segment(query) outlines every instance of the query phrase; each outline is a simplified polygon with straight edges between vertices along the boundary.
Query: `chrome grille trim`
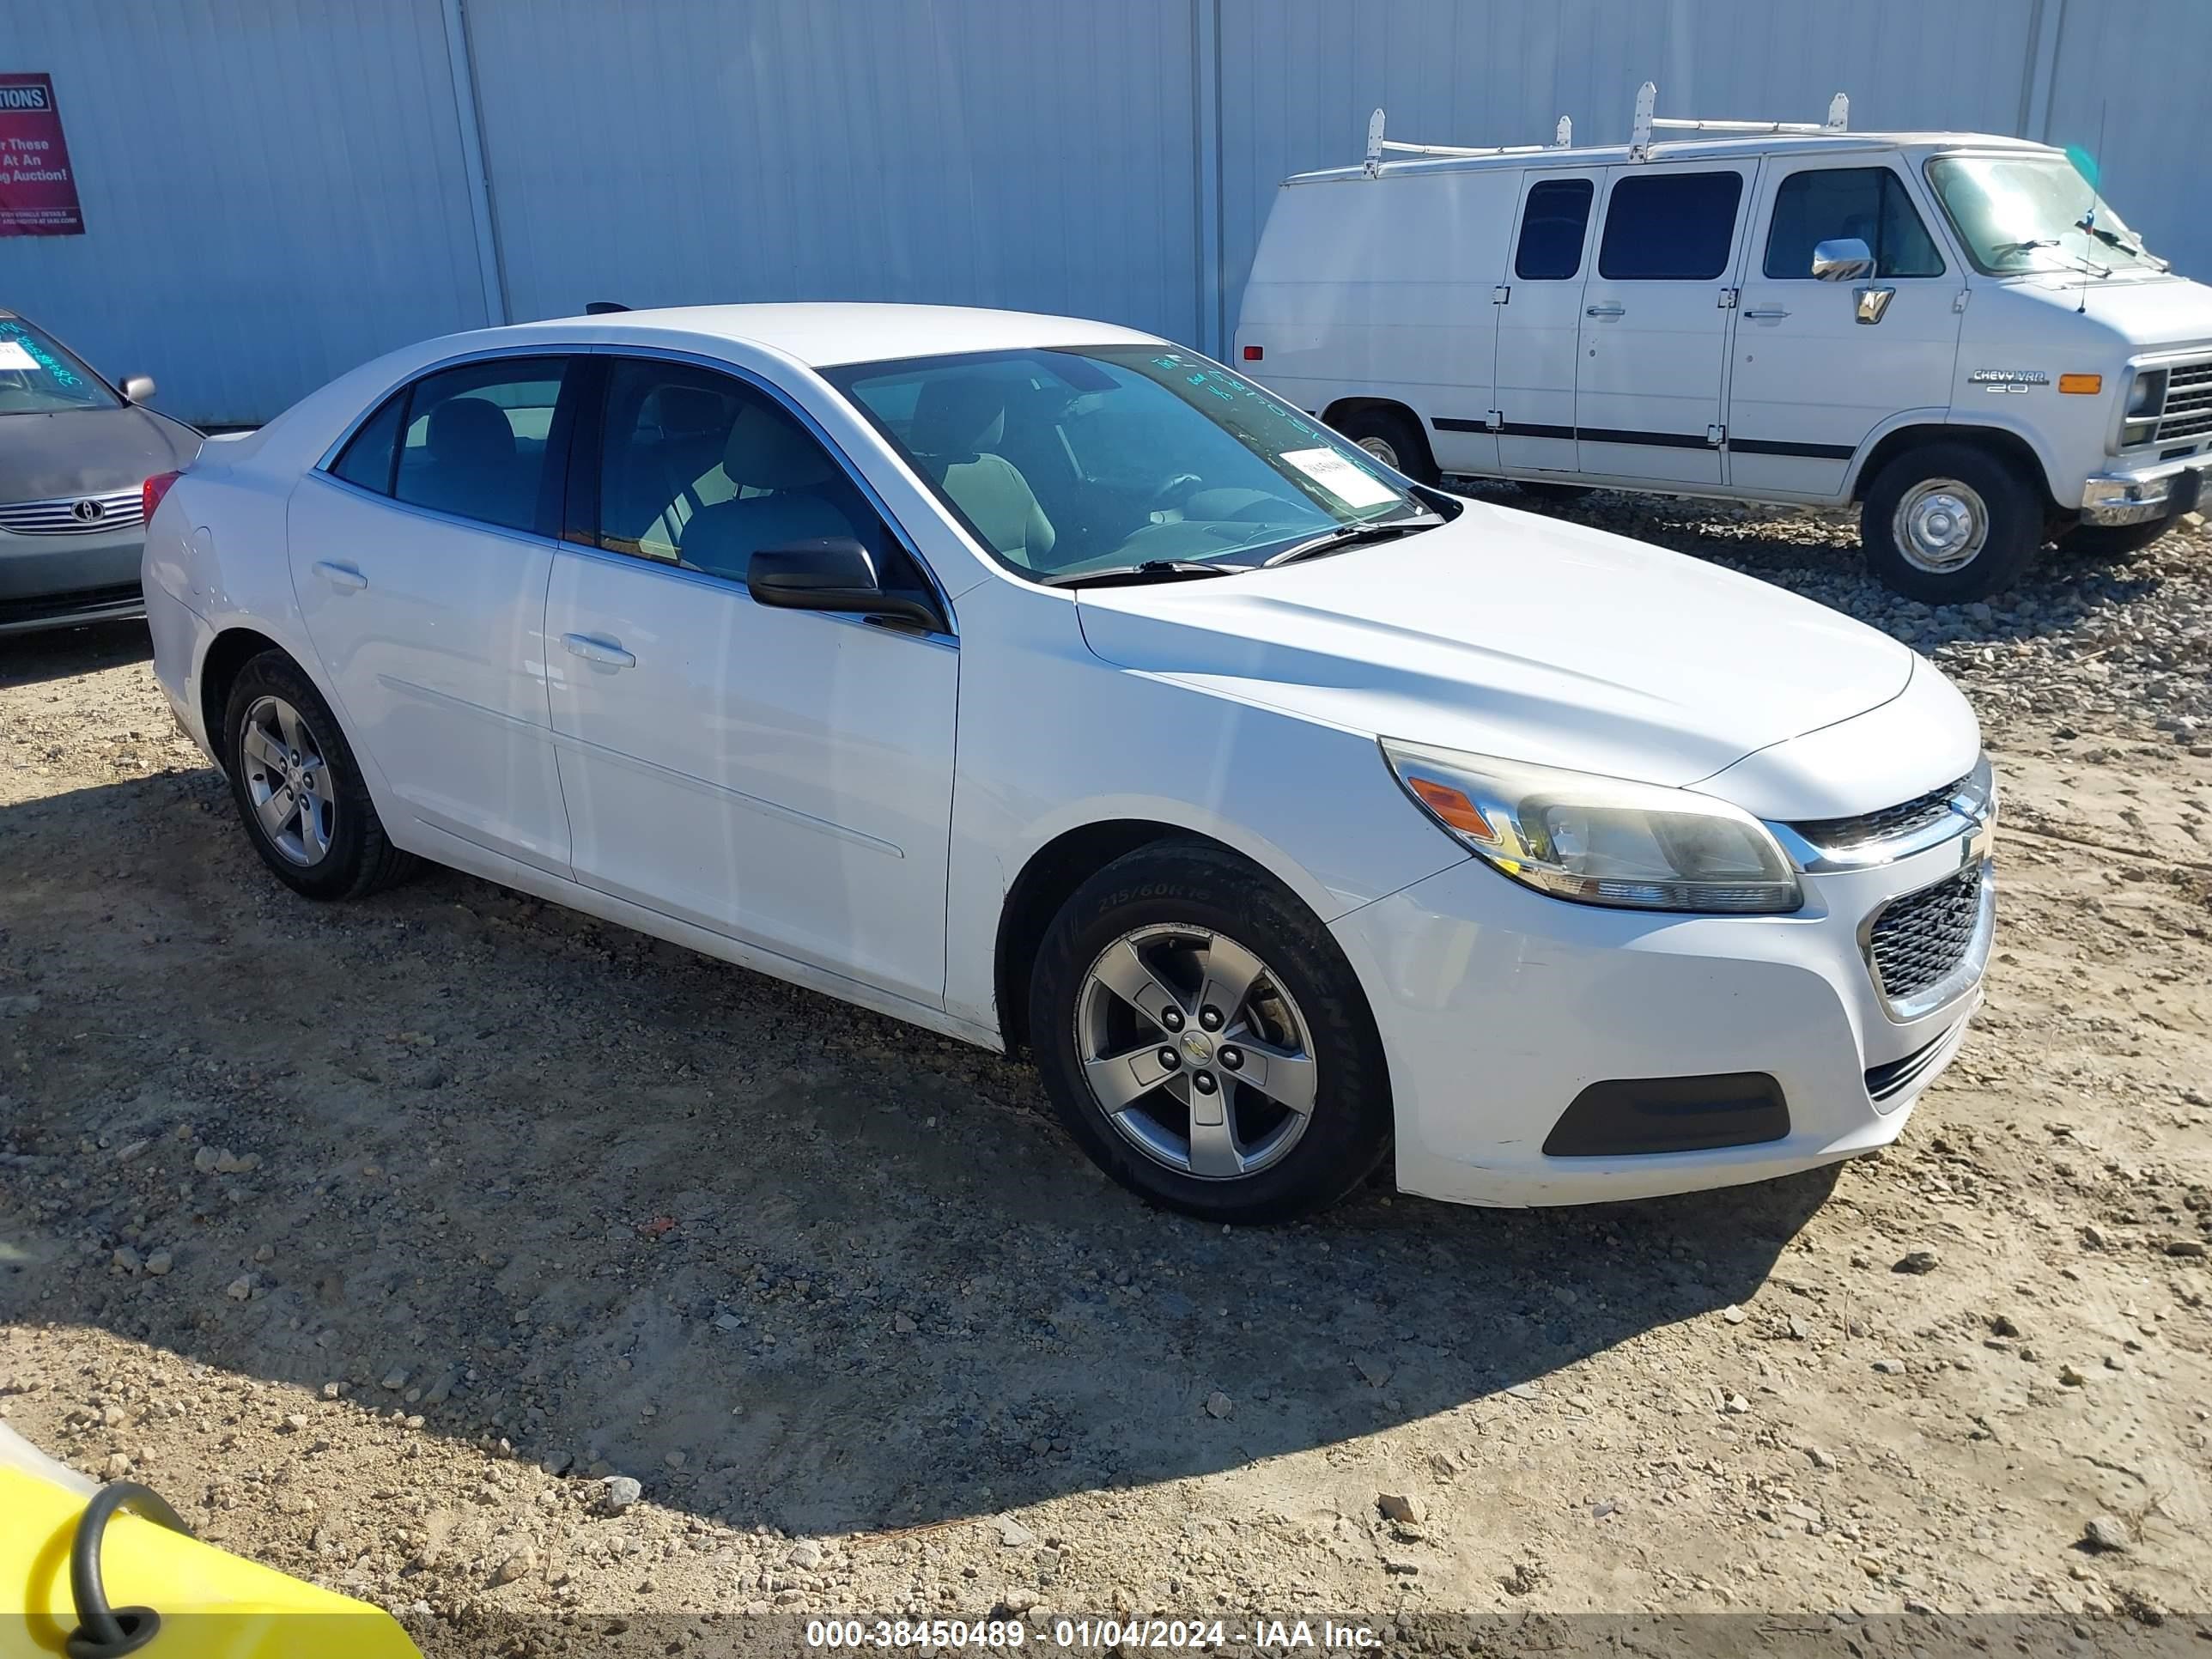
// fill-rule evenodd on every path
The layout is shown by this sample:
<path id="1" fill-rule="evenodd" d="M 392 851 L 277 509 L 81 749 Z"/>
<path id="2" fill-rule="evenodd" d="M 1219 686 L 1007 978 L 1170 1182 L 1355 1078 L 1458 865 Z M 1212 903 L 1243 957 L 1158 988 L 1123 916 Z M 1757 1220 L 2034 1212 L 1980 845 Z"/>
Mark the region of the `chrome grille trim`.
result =
<path id="1" fill-rule="evenodd" d="M 1796 869 L 1809 873 L 1857 869 L 1895 862 L 1951 841 L 1978 834 L 1996 816 L 1996 798 L 1993 770 L 1984 752 L 1971 773 L 1952 783 L 1895 805 L 1847 817 L 1787 823 L 1767 820 L 1767 826 Z"/>
<path id="2" fill-rule="evenodd" d="M 33 501 L 0 502 L 0 531 L 19 535 L 94 534 L 138 526 L 143 521 L 143 492 L 139 487 Z M 100 511 L 89 520 L 77 515 L 80 502 L 96 502 Z"/>
<path id="3" fill-rule="evenodd" d="M 1966 994 L 1978 983 L 1986 965 L 1994 933 L 1996 881 L 1993 864 L 1983 858 L 1934 883 L 1885 902 L 1869 915 L 1860 929 L 1860 945 L 1876 990 L 1892 1022 L 1902 1024 L 1923 1018 Z"/>

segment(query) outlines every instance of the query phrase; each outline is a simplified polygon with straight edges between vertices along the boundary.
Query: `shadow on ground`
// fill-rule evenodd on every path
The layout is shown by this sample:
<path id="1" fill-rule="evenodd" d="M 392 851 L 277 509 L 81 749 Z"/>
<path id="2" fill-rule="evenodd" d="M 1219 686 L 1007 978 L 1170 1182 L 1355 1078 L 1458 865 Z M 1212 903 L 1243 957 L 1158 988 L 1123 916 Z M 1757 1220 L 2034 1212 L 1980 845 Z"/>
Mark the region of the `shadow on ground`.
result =
<path id="1" fill-rule="evenodd" d="M 0 1022 L 0 1316 L 101 1327 L 234 1371 L 317 1386 L 335 1379 L 365 1406 L 422 1413 L 428 1431 L 638 1475 L 656 1498 L 732 1521 L 823 1532 L 881 1528 L 1024 1504 L 1076 1489 L 1171 1480 L 1357 1437 L 1525 1384 L 1646 1330 L 1749 1298 L 1831 1184 L 1825 1176 L 1692 1199 L 1573 1212 L 1477 1212 L 1368 1192 L 1314 1224 L 1231 1232 L 1146 1210 L 1095 1173 L 1048 1116 L 1028 1068 L 448 872 L 356 906 L 315 907 L 277 888 L 246 850 L 216 775 L 202 769 L 84 790 L 0 812 L 0 997 L 19 1012 Z M 173 1253 L 166 1277 L 109 1270 L 117 1246 Z"/>
<path id="2" fill-rule="evenodd" d="M 32 684 L 69 678 L 131 662 L 151 660 L 151 640 L 143 619 L 94 624 L 56 630 L 0 635 L 0 686 Z"/>

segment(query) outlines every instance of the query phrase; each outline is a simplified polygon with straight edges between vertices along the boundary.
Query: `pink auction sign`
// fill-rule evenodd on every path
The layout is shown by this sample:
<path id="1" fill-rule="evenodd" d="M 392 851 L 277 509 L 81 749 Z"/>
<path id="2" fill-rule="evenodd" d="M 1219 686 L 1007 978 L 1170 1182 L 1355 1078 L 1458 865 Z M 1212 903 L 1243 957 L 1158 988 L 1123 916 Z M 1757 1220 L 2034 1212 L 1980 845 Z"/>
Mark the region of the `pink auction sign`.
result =
<path id="1" fill-rule="evenodd" d="M 85 228 L 50 75 L 0 73 L 0 236 L 82 234 Z"/>

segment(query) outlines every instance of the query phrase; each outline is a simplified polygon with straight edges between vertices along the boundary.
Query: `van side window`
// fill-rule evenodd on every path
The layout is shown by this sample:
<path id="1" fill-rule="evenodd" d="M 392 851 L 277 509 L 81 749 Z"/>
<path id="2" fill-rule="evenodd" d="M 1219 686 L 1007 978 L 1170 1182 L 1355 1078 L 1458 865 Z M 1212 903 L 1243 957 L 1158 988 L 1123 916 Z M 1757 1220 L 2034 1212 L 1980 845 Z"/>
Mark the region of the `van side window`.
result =
<path id="1" fill-rule="evenodd" d="M 1516 276 L 1523 280 L 1565 280 L 1578 276 L 1594 191 L 1593 181 L 1584 179 L 1544 180 L 1533 185 L 1527 197 L 1515 264 Z"/>
<path id="2" fill-rule="evenodd" d="M 1742 183 L 1741 173 L 1730 170 L 1707 173 L 1669 173 L 1620 179 L 1612 189 L 1599 255 L 1599 274 L 1607 280 L 1701 281 L 1717 279 L 1727 270 Z"/>
<path id="3" fill-rule="evenodd" d="M 1763 268 L 1766 278 L 1812 281 L 1813 248 L 1822 240 L 1851 238 L 1864 241 L 1874 254 L 1877 277 L 1927 277 L 1944 275 L 1945 264 L 1900 179 L 1887 167 L 1803 169 L 1784 179 L 1776 191 Z"/>

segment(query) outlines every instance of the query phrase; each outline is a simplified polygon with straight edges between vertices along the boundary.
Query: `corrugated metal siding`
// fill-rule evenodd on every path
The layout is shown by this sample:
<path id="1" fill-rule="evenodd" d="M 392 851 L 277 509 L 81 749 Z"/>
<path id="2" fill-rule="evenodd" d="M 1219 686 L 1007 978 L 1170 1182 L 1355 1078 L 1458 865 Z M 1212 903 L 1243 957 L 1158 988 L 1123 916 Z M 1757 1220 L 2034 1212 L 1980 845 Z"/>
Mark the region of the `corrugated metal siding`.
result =
<path id="1" fill-rule="evenodd" d="M 438 0 L 3 0 L 0 29 L 6 67 L 52 71 L 87 222 L 85 236 L 0 240 L 0 301 L 49 326 L 106 374 L 152 374 L 162 387 L 157 406 L 204 424 L 263 419 L 337 374 L 396 344 L 485 321 L 477 258 L 459 160 L 457 110 Z"/>
<path id="2" fill-rule="evenodd" d="M 2059 145 L 2078 145 L 2099 155 L 2102 191 L 2149 248 L 2199 281 L 2212 281 L 2212 189 L 2205 177 L 2208 152 L 2201 111 L 2212 76 L 2212 4 L 2206 0 L 2071 0 L 2058 26 L 2047 122 L 2030 136 Z"/>
<path id="3" fill-rule="evenodd" d="M 1370 111 L 1384 106 L 1393 136 L 1441 143 L 1544 143 L 1563 112 L 1585 142 L 1626 138 L 1637 83 L 1656 80 L 1662 113 L 1818 118 L 1838 87 L 1851 93 L 1854 125 L 1981 129 L 2095 147 L 2102 112 L 2106 188 L 2133 225 L 2185 271 L 2212 277 L 2197 106 L 2212 46 L 2212 0 L 0 0 L 4 68 L 53 73 L 90 230 L 86 237 L 0 240 L 0 301 L 42 319 L 110 371 L 154 373 L 166 408 L 204 422 L 263 418 L 325 378 L 395 343 L 488 320 L 572 313 L 586 302 L 869 297 L 1001 305 L 1099 316 L 1220 349 L 1276 185 L 1290 172 L 1358 161 Z M 461 15 L 477 112 L 465 129 L 447 22 Z M 480 237 L 463 137 L 482 134 L 491 210 Z"/>
<path id="4" fill-rule="evenodd" d="M 823 5 L 813 0 L 670 0 L 645 7 L 614 0 L 470 0 L 467 9 L 509 301 L 516 319 L 571 313 L 593 298 L 644 304 L 779 299 L 882 299 L 979 304 L 1100 316 L 1179 337 L 1193 334 L 1199 306 L 1191 0 L 1118 0 L 1112 5 L 1037 5 L 1031 0 L 917 0 L 914 4 Z"/>

